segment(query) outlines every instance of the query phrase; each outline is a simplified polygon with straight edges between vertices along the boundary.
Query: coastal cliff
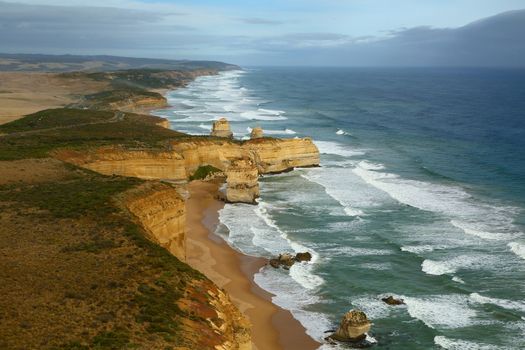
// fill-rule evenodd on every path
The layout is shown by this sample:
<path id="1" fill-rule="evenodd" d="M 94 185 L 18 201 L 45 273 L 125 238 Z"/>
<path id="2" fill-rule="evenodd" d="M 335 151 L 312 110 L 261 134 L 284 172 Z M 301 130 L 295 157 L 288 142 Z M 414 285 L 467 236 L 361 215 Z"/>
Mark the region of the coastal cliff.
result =
<path id="1" fill-rule="evenodd" d="M 127 192 L 124 197 L 123 202 L 126 208 L 136 217 L 138 221 L 148 234 L 150 239 L 166 249 L 182 261 L 186 261 L 185 228 L 186 220 L 185 205 L 185 201 L 174 188 L 165 184 L 151 182 L 144 184 Z"/>
<path id="2" fill-rule="evenodd" d="M 265 138 L 256 138 L 247 141 L 243 144 L 242 148 L 249 151 L 253 154 L 260 174 L 278 173 L 288 171 L 300 167 L 307 167 L 318 166 L 320 162 L 319 152 L 317 148 L 310 138 L 279 139 Z"/>
<path id="3" fill-rule="evenodd" d="M 176 181 L 187 181 L 192 174 L 201 166 L 210 165 L 226 173 L 226 201 L 232 202 L 254 203 L 259 194 L 257 175 L 283 172 L 291 170 L 297 167 L 319 166 L 319 151 L 310 138 L 296 139 L 284 139 L 262 138 L 241 142 L 219 138 L 199 138 L 195 137 L 169 142 L 169 151 L 151 150 L 132 150 L 121 147 L 102 147 L 86 152 L 68 150 L 55 152 L 55 156 L 60 159 L 106 175 L 116 175 L 136 177 L 144 179 L 162 179 Z"/>

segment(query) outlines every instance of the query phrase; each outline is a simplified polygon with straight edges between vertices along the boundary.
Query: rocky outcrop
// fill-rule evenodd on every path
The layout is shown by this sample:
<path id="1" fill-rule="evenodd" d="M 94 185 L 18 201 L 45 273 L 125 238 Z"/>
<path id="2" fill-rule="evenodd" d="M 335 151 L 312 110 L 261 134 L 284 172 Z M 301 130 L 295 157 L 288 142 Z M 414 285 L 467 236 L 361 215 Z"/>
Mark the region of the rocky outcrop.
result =
<path id="1" fill-rule="evenodd" d="M 363 342 L 366 338 L 366 333 L 371 329 L 371 324 L 364 312 L 357 310 L 351 310 L 343 316 L 340 324 L 338 329 L 329 338 L 337 341 L 354 343 Z"/>
<path id="2" fill-rule="evenodd" d="M 221 118 L 213 123 L 212 131 L 211 132 L 211 136 L 228 138 L 232 138 L 233 134 L 230 128 L 229 122 L 224 118 Z"/>
<path id="3" fill-rule="evenodd" d="M 161 117 L 162 121 L 161 119 L 160 121 L 156 123 L 156 125 L 167 129 L 170 129 L 170 121 L 168 119 L 162 118 Z"/>
<path id="4" fill-rule="evenodd" d="M 402 305 L 406 304 L 405 303 L 403 299 L 394 298 L 393 296 L 390 296 L 380 299 L 387 304 L 393 306 Z"/>
<path id="5" fill-rule="evenodd" d="M 312 257 L 311 253 L 307 252 L 301 252 L 293 256 L 292 254 L 286 253 L 281 254 L 276 258 L 268 260 L 271 267 L 277 268 L 282 267 L 287 270 L 291 268 L 296 262 L 306 262 L 311 261 Z"/>
<path id="6" fill-rule="evenodd" d="M 190 287 L 186 292 L 186 297 L 177 304 L 181 310 L 198 318 L 206 320 L 207 324 L 204 328 L 201 323 L 196 320 L 186 319 L 183 326 L 185 336 L 193 338 L 198 345 L 195 349 L 236 350 L 251 350 L 251 325 L 247 318 L 234 305 L 228 295 L 207 279 L 192 281 Z M 185 347 L 179 349 L 189 349 Z"/>
<path id="7" fill-rule="evenodd" d="M 149 235 L 150 239 L 156 242 L 161 246 L 165 248 L 182 261 L 186 260 L 185 230 L 186 220 L 185 201 L 179 194 L 177 190 L 166 184 L 151 182 L 142 185 L 125 193 L 123 201 L 125 206 L 137 219 Z"/>
<path id="8" fill-rule="evenodd" d="M 298 167 L 307 167 L 318 166 L 320 162 L 319 152 L 317 148 L 310 138 L 294 139 L 281 139 L 261 138 L 259 139 L 249 140 L 243 143 L 242 147 L 247 150 L 251 151 L 254 155 L 257 166 L 261 174 L 278 173 L 291 170 Z"/>
<path id="9" fill-rule="evenodd" d="M 262 138 L 264 136 L 263 131 L 264 130 L 260 127 L 255 127 L 251 130 L 250 137 L 251 139 L 255 139 Z"/>
<path id="10" fill-rule="evenodd" d="M 259 196 L 258 171 L 255 164 L 251 158 L 244 158 L 232 161 L 225 171 L 227 187 L 226 192 L 226 200 L 229 202 L 238 202 L 255 204 L 256 200 Z"/>

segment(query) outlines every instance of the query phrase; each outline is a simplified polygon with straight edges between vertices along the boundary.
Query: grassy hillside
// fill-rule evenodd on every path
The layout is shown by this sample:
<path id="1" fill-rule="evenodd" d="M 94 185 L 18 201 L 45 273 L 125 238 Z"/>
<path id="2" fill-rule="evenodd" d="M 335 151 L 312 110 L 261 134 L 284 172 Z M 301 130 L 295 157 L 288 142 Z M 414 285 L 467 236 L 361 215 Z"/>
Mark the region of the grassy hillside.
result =
<path id="1" fill-rule="evenodd" d="M 217 287 L 201 274 L 180 261 L 166 250 L 146 238 L 146 234 L 120 202 L 124 193 L 142 184 L 143 180 L 116 176 L 105 176 L 49 158 L 49 153 L 58 148 L 83 149 L 103 145 L 164 149 L 170 140 L 189 137 L 183 134 L 157 126 L 160 118 L 120 112 L 67 109 L 55 109 L 39 112 L 0 127 L 0 185 L 0 295 L 0 349 L 67 349 L 71 350 L 104 349 L 213 349 L 225 340 L 222 335 L 214 331 L 210 323 L 221 324 L 212 295 L 216 295 Z"/>
<path id="2" fill-rule="evenodd" d="M 4 125 L 0 125 L 0 133 L 5 133 L 0 138 L 0 160 L 8 160 L 49 157 L 51 151 L 61 148 L 80 149 L 85 149 L 96 146 L 113 145 L 117 144 L 127 147 L 156 148 L 162 149 L 166 147 L 169 140 L 189 136 L 155 125 L 162 119 L 157 117 L 112 111 L 98 111 L 79 109 L 63 109 L 43 110 L 42 111 Z"/>
<path id="3" fill-rule="evenodd" d="M 177 70 L 184 71 L 202 69 L 214 69 L 218 70 L 239 69 L 237 66 L 221 62 L 211 61 L 171 60 L 167 59 L 135 58 L 103 55 L 95 56 L 69 55 L 20 54 L 6 54 L 0 53 L 0 71 L 24 71 L 67 72 L 80 71 L 99 72 L 132 69 L 146 69 Z"/>

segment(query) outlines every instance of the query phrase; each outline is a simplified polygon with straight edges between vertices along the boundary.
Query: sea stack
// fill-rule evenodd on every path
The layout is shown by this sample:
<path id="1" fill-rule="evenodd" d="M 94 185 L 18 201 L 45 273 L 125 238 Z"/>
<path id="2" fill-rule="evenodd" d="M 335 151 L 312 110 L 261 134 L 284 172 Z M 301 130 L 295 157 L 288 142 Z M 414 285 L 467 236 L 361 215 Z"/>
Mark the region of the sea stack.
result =
<path id="1" fill-rule="evenodd" d="M 260 127 L 254 127 L 251 131 L 250 139 L 255 139 L 262 138 L 263 136 L 263 129 Z"/>
<path id="2" fill-rule="evenodd" d="M 233 137 L 233 133 L 231 132 L 229 123 L 226 118 L 221 118 L 213 123 L 213 127 L 211 132 L 211 136 L 228 138 L 232 138 Z"/>
<path id="3" fill-rule="evenodd" d="M 366 338 L 366 333 L 371 329 L 371 323 L 368 319 L 365 313 L 359 310 L 351 310 L 344 315 L 338 328 L 336 332 L 332 334 L 329 338 L 342 342 L 358 343 L 363 342 Z"/>

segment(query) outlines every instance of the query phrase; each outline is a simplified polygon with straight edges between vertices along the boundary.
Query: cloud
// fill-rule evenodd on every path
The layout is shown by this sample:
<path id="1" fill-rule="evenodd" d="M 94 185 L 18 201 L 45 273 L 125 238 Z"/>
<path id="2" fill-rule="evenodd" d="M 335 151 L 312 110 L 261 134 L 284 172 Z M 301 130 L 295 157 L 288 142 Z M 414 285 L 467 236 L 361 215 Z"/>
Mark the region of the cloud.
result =
<path id="1" fill-rule="evenodd" d="M 290 18 L 287 22 L 259 17 L 241 16 L 232 19 L 231 13 L 221 12 L 221 8 L 182 6 L 158 2 L 145 4 L 123 0 L 107 1 L 112 7 L 82 6 L 80 2 L 71 0 L 76 6 L 9 3 L 0 0 L 0 50 L 7 52 L 109 54 L 148 57 L 201 59 L 219 59 L 241 64 L 379 66 L 525 66 L 525 10 L 509 12 L 477 21 L 459 28 L 436 28 L 425 26 L 398 29 L 367 36 L 354 36 L 342 33 L 313 31 L 303 33 L 304 26 L 294 24 L 297 18 Z"/>
<path id="2" fill-rule="evenodd" d="M 270 61 L 279 64 L 329 65 L 360 66 L 486 66 L 525 67 L 525 10 L 509 12 L 475 22 L 459 28 L 435 28 L 424 26 L 391 31 L 382 36 L 372 36 L 354 37 L 331 33 L 300 33 L 274 37 L 259 38 L 250 43 L 254 48 L 259 47 L 259 55 L 244 58 L 248 60 L 257 60 L 259 65 L 264 61 Z"/>

